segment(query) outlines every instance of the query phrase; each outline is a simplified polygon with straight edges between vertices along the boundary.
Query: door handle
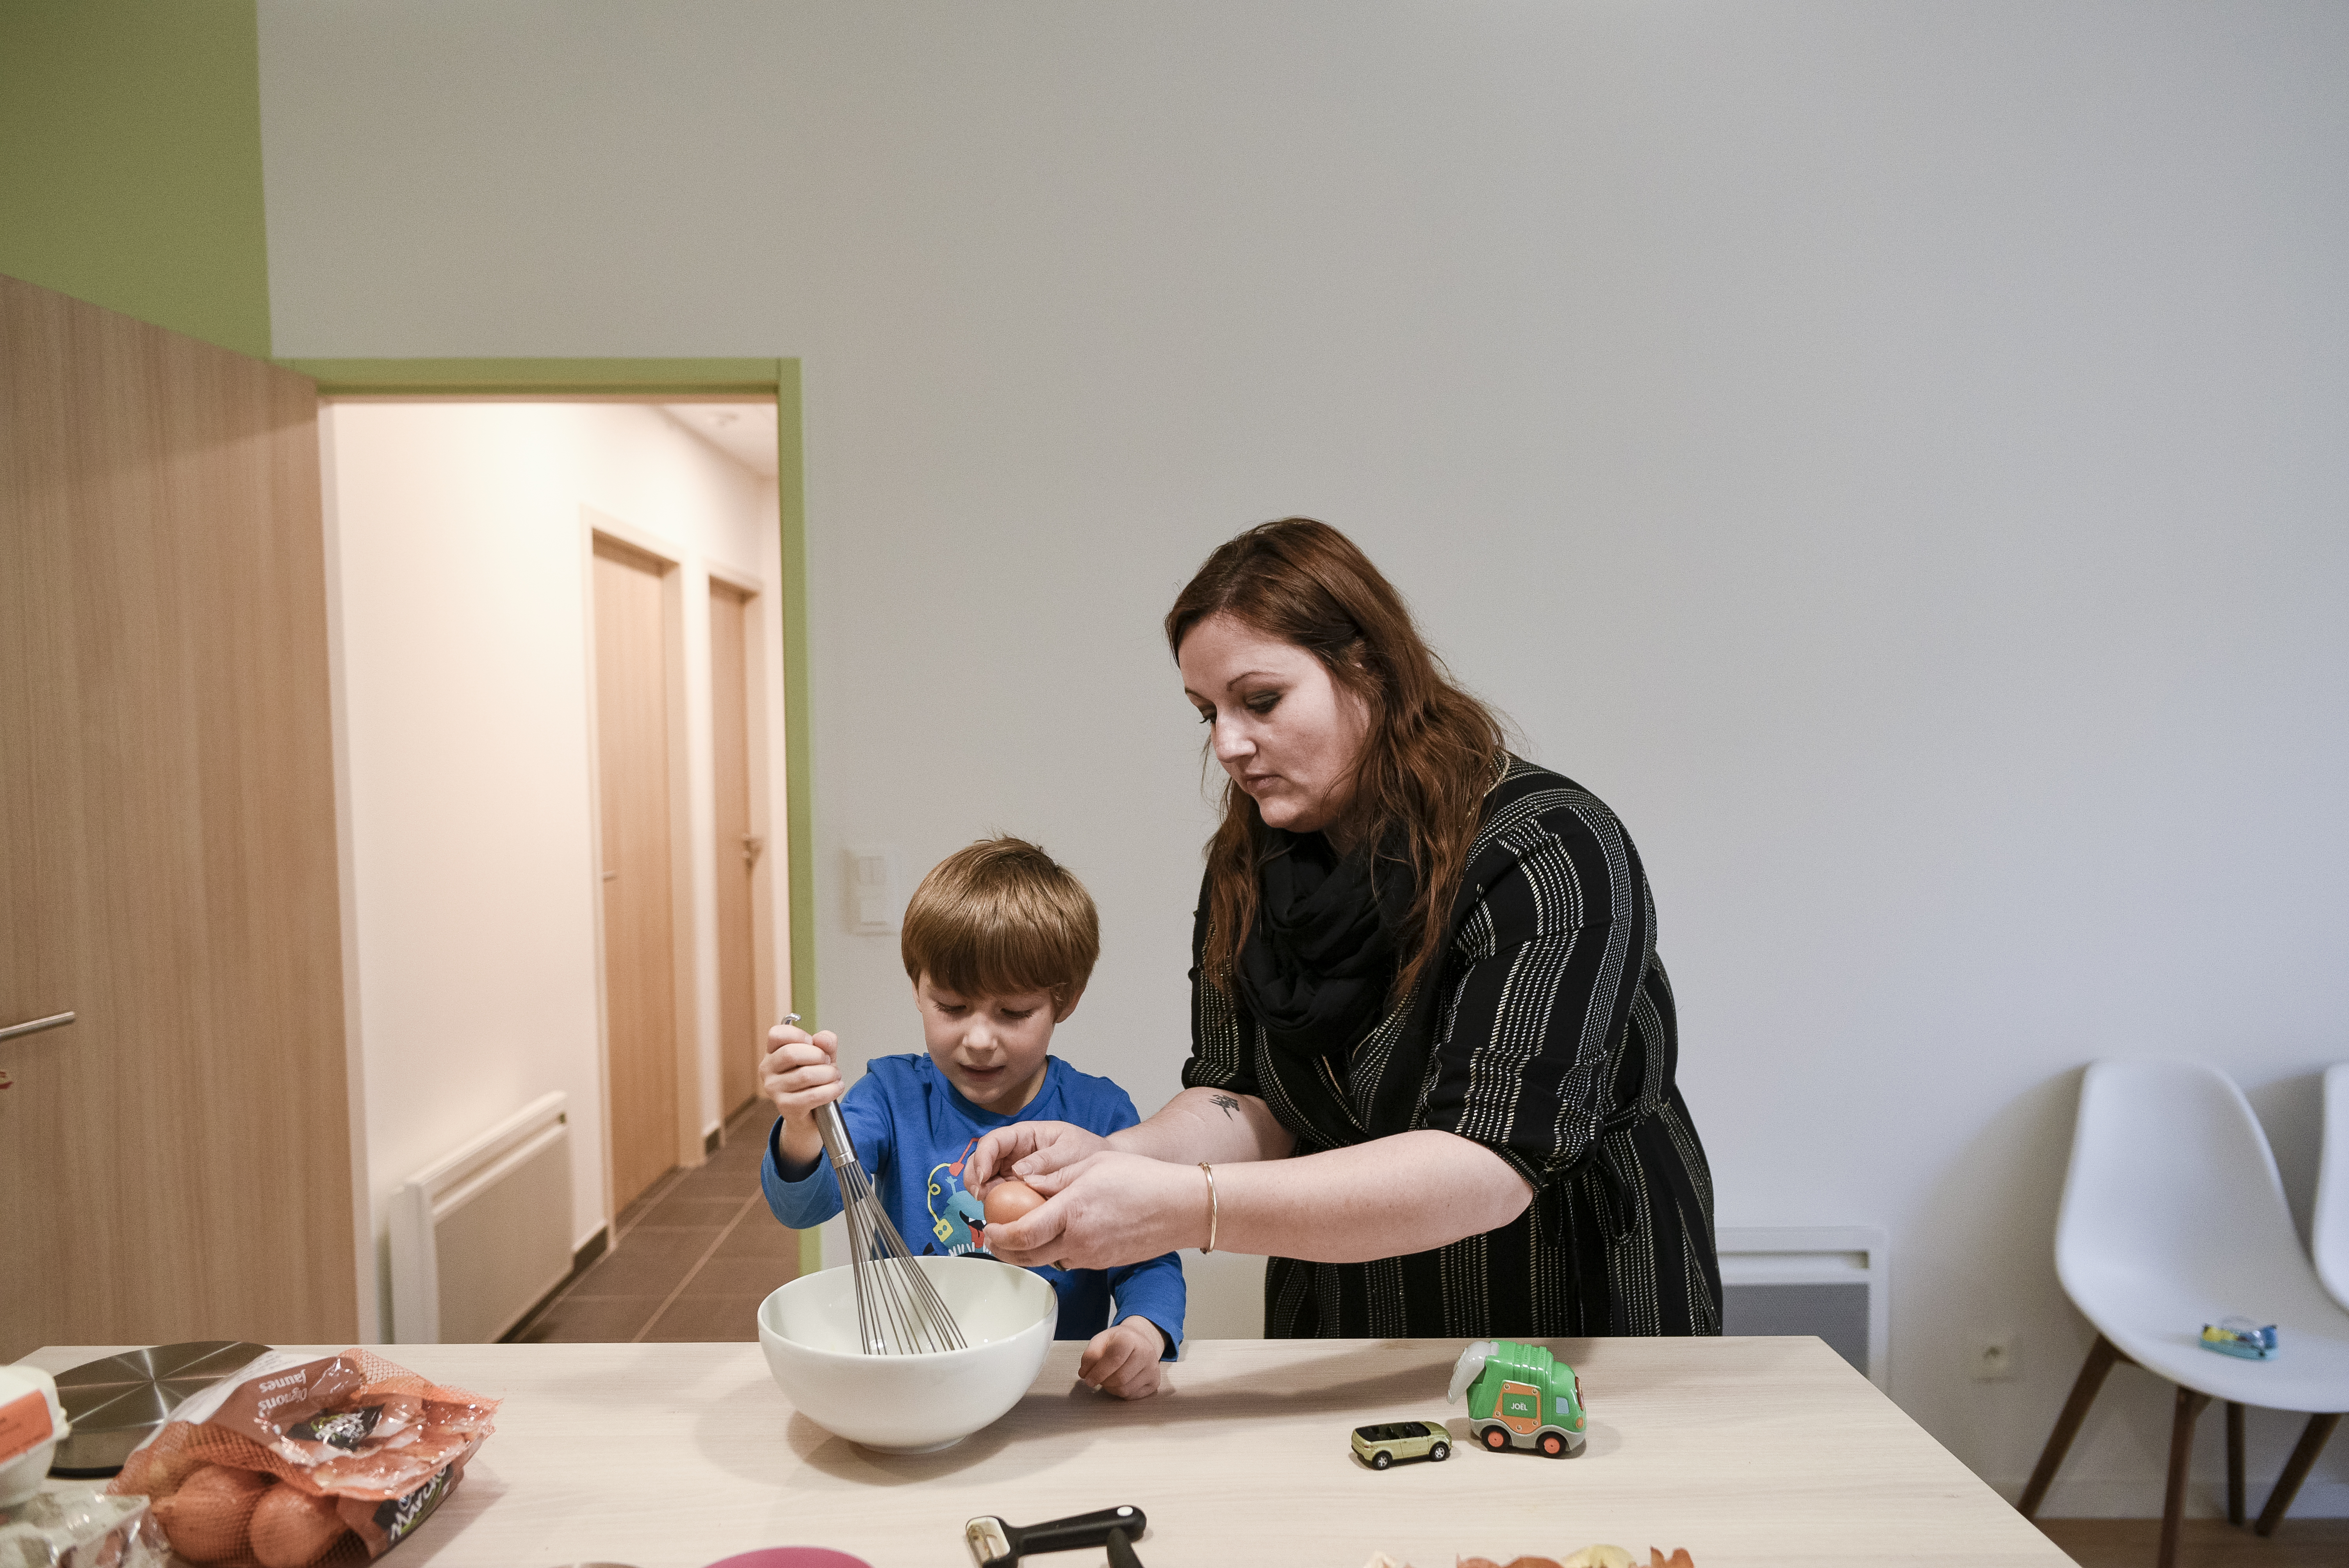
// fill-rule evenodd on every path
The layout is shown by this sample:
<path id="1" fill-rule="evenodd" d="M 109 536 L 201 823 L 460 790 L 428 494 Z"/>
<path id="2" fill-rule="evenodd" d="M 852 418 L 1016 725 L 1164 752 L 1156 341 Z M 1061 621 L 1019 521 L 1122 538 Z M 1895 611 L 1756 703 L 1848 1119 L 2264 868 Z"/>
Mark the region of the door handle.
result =
<path id="1" fill-rule="evenodd" d="M 76 1021 L 77 1014 L 71 1010 L 59 1014 L 24 1022 L 0 1028 L 0 1043 L 72 1024 Z"/>
<path id="2" fill-rule="evenodd" d="M 762 853 L 765 846 L 765 839 L 761 836 L 746 832 L 740 835 L 745 866 L 754 866 Z"/>

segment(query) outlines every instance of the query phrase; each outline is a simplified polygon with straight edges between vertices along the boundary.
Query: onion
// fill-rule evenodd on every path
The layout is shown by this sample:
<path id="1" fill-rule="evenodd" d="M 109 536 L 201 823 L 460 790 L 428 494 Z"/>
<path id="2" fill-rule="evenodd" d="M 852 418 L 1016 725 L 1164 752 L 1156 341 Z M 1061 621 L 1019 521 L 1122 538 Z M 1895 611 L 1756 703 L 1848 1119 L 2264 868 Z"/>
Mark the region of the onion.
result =
<path id="1" fill-rule="evenodd" d="M 151 1509 L 177 1554 L 193 1563 L 207 1563 L 235 1560 L 245 1554 L 249 1522 L 275 1479 L 271 1475 L 219 1465 L 207 1465 L 194 1471 L 171 1497 L 158 1501 Z"/>
<path id="2" fill-rule="evenodd" d="M 325 1554 L 347 1529 L 337 1512 L 337 1500 L 331 1496 L 314 1496 L 294 1486 L 282 1486 L 261 1501 L 251 1520 L 252 1554 L 266 1568 L 304 1568 Z"/>

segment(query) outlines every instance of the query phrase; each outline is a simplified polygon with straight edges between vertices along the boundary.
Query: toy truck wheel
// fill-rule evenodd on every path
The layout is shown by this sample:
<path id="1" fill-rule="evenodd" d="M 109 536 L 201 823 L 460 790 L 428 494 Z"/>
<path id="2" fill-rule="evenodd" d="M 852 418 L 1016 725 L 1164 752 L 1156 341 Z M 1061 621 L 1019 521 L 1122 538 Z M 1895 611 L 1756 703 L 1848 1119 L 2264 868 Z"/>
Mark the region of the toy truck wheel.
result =
<path id="1" fill-rule="evenodd" d="M 1433 1462 L 1445 1460 L 1451 1451 L 1448 1444 L 1439 1441 L 1432 1447 L 1427 1457 Z"/>
<path id="2" fill-rule="evenodd" d="M 1539 1447 L 1542 1452 L 1547 1456 L 1554 1458 L 1560 1457 L 1564 1450 L 1564 1439 L 1556 1433 L 1547 1433 L 1541 1436 Z"/>
<path id="3" fill-rule="evenodd" d="M 1372 1455 L 1371 1460 L 1371 1467 L 1375 1470 L 1383 1470 L 1389 1468 L 1392 1461 L 1391 1454 L 1385 1450 L 1379 1450 Z"/>
<path id="4" fill-rule="evenodd" d="M 1485 1429 L 1481 1435 L 1486 1447 L 1495 1451 L 1504 1450 L 1508 1445 L 1508 1436 L 1505 1428 L 1495 1425 Z"/>

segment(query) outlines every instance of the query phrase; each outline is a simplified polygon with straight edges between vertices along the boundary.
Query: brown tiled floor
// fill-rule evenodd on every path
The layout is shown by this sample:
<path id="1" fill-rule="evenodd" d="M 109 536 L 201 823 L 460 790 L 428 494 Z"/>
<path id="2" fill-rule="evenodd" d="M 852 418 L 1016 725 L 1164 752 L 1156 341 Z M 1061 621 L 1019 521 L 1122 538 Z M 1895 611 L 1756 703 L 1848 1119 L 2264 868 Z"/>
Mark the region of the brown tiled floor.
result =
<path id="1" fill-rule="evenodd" d="M 2261 1538 L 2248 1526 L 2235 1528 L 2218 1519 L 2190 1519 L 2183 1522 L 2178 1568 L 2337 1568 L 2349 1559 L 2349 1519 L 2296 1518 L 2287 1513 L 2271 1537 Z M 2160 1521 L 2152 1519 L 2050 1519 L 2037 1522 L 2043 1532 L 2084 1568 L 2151 1568 L 2157 1558 Z M 2264 1493 L 2255 1487 L 2250 1502 L 2254 1511 L 2264 1504 Z"/>
<path id="2" fill-rule="evenodd" d="M 801 1236 L 774 1221 L 759 1189 L 759 1164 L 771 1112 L 756 1102 L 730 1121 L 723 1147 L 698 1170 L 672 1171 L 629 1206 L 615 1225 L 616 1245 L 512 1336 L 518 1342 L 749 1341 L 756 1339 L 755 1313 L 761 1299 L 796 1274 Z"/>

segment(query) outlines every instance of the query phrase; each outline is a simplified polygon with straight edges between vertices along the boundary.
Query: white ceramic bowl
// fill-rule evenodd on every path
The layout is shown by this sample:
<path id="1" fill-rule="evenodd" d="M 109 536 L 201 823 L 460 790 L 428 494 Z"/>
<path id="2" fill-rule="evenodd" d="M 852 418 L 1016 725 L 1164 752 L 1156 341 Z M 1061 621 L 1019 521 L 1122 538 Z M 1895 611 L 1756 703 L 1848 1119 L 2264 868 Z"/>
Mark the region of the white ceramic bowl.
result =
<path id="1" fill-rule="evenodd" d="M 940 1449 L 983 1428 L 1011 1408 L 1030 1386 L 1052 1341 L 1057 1317 L 1057 1295 L 1042 1276 L 990 1258 L 930 1256 L 916 1260 L 955 1315 L 967 1348 L 936 1354 L 868 1357 L 860 1349 L 851 1268 L 843 1265 L 796 1279 L 770 1294 L 759 1310 L 760 1340 L 772 1376 L 794 1408 L 828 1430 L 874 1450 L 916 1453 Z"/>

